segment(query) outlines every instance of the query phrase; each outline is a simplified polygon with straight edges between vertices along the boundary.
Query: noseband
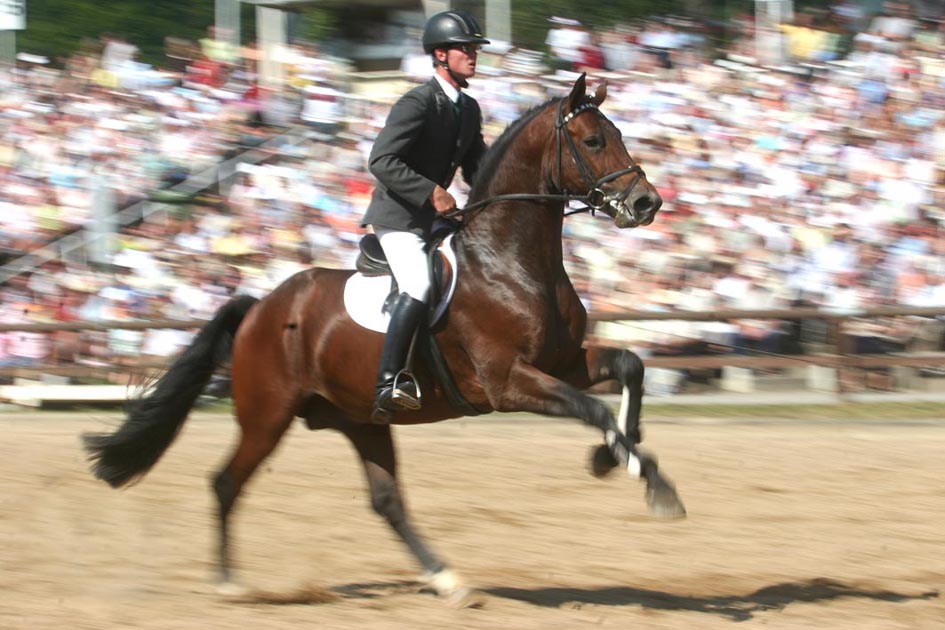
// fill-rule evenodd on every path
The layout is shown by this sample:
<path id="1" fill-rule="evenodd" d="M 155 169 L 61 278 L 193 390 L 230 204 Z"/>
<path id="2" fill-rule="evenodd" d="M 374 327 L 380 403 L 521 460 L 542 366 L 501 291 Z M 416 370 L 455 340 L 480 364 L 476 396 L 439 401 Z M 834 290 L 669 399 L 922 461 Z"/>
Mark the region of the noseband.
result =
<path id="1" fill-rule="evenodd" d="M 580 198 L 570 195 L 561 183 L 563 152 L 561 137 L 563 137 L 589 191 L 581 198 L 587 205 L 592 214 L 611 202 L 624 203 L 638 183 L 646 175 L 638 164 L 606 174 L 595 181 L 587 162 L 577 148 L 573 139 L 566 129 L 568 123 L 582 113 L 589 110 L 598 110 L 598 106 L 593 101 L 586 101 L 564 116 L 564 104 L 566 99 L 561 99 L 557 111 L 556 136 L 557 170 L 555 186 L 564 195 L 569 198 Z M 631 173 L 635 175 L 628 187 L 618 194 L 609 195 L 602 190 L 603 185 Z"/>

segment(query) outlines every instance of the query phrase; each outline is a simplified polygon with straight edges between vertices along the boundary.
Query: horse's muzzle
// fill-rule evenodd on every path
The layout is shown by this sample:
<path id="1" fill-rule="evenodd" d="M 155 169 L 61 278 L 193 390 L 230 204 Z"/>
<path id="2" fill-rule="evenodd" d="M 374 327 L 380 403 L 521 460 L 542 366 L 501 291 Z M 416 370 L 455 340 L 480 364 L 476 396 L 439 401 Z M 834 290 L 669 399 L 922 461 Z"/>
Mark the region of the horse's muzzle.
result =
<path id="1" fill-rule="evenodd" d="M 635 198 L 630 206 L 625 203 L 618 203 L 614 217 L 615 225 L 619 228 L 630 228 L 652 224 L 656 214 L 662 205 L 662 199 L 657 193 L 648 193 Z"/>

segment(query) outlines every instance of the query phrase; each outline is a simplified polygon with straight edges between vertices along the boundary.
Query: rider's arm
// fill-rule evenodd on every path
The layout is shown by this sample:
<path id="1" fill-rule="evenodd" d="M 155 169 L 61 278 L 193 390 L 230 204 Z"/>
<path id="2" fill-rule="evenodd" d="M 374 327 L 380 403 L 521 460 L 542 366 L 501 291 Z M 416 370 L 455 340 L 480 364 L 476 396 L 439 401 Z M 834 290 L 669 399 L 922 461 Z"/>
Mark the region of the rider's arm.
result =
<path id="1" fill-rule="evenodd" d="M 430 199 L 437 184 L 417 172 L 406 162 L 405 158 L 420 136 L 427 119 L 427 104 L 421 94 L 412 91 L 403 96 L 392 108 L 385 124 L 379 133 L 372 149 L 369 160 L 369 170 L 384 187 L 416 207 L 421 207 Z"/>

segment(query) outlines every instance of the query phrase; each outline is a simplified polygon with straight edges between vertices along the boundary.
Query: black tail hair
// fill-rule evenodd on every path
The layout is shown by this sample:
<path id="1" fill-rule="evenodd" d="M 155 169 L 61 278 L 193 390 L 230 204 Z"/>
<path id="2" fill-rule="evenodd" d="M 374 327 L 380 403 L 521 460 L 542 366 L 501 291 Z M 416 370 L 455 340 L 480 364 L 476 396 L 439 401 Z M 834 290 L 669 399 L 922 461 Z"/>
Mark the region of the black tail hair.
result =
<path id="1" fill-rule="evenodd" d="M 138 479 L 151 469 L 174 440 L 193 406 L 218 366 L 228 360 L 236 331 L 250 309 L 259 300 L 249 296 L 238 296 L 222 306 L 211 320 L 200 330 L 191 344 L 171 365 L 157 381 L 153 389 L 143 397 L 129 402 L 126 419 L 114 433 L 83 434 L 82 441 L 91 461 L 94 475 L 114 487 L 120 487 Z"/>

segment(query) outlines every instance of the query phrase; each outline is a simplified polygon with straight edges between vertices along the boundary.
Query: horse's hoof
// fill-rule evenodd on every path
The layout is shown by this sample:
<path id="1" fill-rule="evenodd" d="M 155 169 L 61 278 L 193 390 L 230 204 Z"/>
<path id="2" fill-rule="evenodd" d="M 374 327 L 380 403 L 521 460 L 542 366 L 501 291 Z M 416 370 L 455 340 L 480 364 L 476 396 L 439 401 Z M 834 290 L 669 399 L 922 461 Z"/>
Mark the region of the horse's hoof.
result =
<path id="1" fill-rule="evenodd" d="M 243 585 L 230 581 L 225 581 L 217 584 L 216 589 L 216 593 L 221 597 L 227 599 L 237 599 L 245 597 L 249 594 L 249 589 Z"/>
<path id="2" fill-rule="evenodd" d="M 607 475 L 617 467 L 618 463 L 608 446 L 603 444 L 596 447 L 592 448 L 590 459 L 590 472 L 594 477 L 601 478 Z"/>
<path id="3" fill-rule="evenodd" d="M 686 517 L 686 511 L 673 487 L 668 484 L 662 484 L 656 487 L 648 487 L 646 493 L 647 504 L 650 512 L 655 517 L 666 520 L 682 519 Z"/>
<path id="4" fill-rule="evenodd" d="M 451 607 L 458 608 L 480 608 L 484 606 L 485 600 L 483 595 L 465 586 L 459 578 L 453 571 L 446 569 L 431 575 L 427 575 L 427 583 L 432 590 Z"/>

